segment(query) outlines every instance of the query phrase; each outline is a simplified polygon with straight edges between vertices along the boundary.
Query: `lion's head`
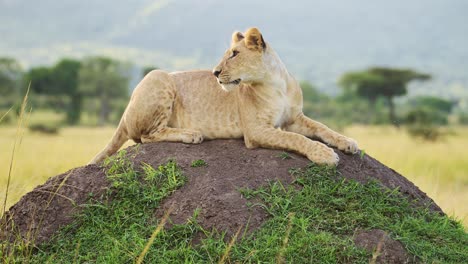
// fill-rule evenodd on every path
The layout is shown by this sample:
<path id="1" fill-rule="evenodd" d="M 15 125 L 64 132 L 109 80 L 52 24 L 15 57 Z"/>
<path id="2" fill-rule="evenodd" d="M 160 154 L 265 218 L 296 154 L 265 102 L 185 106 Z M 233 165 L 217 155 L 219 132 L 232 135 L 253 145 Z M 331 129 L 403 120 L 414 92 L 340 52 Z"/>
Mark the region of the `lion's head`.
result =
<path id="1" fill-rule="evenodd" d="M 232 40 L 230 48 L 225 53 L 219 64 L 214 68 L 213 73 L 217 78 L 223 89 L 229 91 L 234 89 L 242 83 L 253 83 L 261 81 L 264 78 L 267 71 L 264 62 L 264 53 L 267 48 L 267 46 L 260 32 L 257 28 L 250 28 L 245 33 L 245 35 L 240 32 L 234 32 L 232 36 Z"/>

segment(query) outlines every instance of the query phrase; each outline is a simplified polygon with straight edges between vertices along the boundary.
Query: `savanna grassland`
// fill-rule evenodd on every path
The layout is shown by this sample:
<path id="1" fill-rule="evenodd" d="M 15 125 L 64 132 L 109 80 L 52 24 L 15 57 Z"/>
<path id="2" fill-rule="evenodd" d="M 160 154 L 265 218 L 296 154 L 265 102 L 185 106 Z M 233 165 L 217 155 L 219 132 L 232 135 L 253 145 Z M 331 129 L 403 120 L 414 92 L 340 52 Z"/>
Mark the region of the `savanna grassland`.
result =
<path id="1" fill-rule="evenodd" d="M 345 133 L 349 136 L 357 139 L 361 148 L 367 153 L 379 160 L 386 165 L 394 169 L 406 177 L 427 194 L 449 215 L 453 215 L 464 223 L 465 227 L 468 227 L 468 156 L 465 151 L 468 144 L 468 127 L 451 128 L 449 135 L 436 142 L 429 142 L 415 139 L 409 136 L 404 129 L 396 129 L 392 127 L 380 127 L 356 126 L 346 129 Z"/>
<path id="2" fill-rule="evenodd" d="M 462 220 L 465 226 L 468 226 L 468 155 L 464 154 L 468 141 L 468 128 L 456 128 L 451 135 L 437 142 L 427 142 L 419 141 L 409 137 L 403 129 L 398 130 L 390 127 L 353 126 L 345 130 L 345 134 L 358 140 L 361 148 L 385 164 L 404 175 L 412 181 L 432 198 L 450 215 Z M 7 202 L 7 208 L 15 203 L 23 195 L 39 184 L 45 182 L 47 178 L 85 164 L 107 143 L 114 131 L 114 127 L 72 127 L 61 129 L 57 135 L 47 135 L 31 132 L 25 129 L 15 154 L 13 167 Z M 0 126 L 0 192 L 3 202 L 14 141 L 18 138 L 16 126 Z M 131 145 L 130 140 L 125 146 Z"/>

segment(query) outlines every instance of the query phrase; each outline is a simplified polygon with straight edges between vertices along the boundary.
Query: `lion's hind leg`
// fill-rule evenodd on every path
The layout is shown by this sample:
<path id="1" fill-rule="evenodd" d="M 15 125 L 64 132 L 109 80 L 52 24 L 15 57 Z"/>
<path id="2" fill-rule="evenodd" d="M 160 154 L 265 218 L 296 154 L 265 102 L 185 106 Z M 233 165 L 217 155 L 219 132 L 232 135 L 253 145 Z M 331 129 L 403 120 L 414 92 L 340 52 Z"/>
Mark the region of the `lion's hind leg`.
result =
<path id="1" fill-rule="evenodd" d="M 192 143 L 200 143 L 204 140 L 201 132 L 195 130 L 176 128 L 168 127 L 168 122 L 171 115 L 172 111 L 171 107 L 166 107 L 165 105 L 161 105 L 155 113 L 154 116 L 154 120 L 152 126 L 149 128 L 147 133 L 142 133 L 141 138 L 142 143 L 156 142 L 165 141 L 175 142 Z"/>
<path id="2" fill-rule="evenodd" d="M 140 139 L 142 143 L 157 142 L 163 141 L 176 142 L 191 143 L 195 144 L 203 142 L 203 137 L 201 132 L 195 130 L 179 128 L 173 128 L 168 126 L 169 119 L 173 113 L 173 108 L 174 94 L 169 93 L 164 97 L 163 95 L 164 100 L 159 100 L 157 104 L 153 106 L 153 110 L 151 116 L 149 117 L 153 119 L 150 126 L 145 130 L 147 131 L 142 131 Z"/>
<path id="3" fill-rule="evenodd" d="M 132 124 L 135 129 L 130 132 L 130 137 L 134 139 L 140 139 L 142 143 L 166 141 L 190 143 L 201 143 L 203 139 L 202 135 L 199 131 L 177 128 L 168 127 L 168 123 L 173 113 L 173 109 L 176 98 L 176 91 L 175 84 L 170 75 L 163 71 L 155 70 L 148 74 L 136 88 L 126 121 Z"/>

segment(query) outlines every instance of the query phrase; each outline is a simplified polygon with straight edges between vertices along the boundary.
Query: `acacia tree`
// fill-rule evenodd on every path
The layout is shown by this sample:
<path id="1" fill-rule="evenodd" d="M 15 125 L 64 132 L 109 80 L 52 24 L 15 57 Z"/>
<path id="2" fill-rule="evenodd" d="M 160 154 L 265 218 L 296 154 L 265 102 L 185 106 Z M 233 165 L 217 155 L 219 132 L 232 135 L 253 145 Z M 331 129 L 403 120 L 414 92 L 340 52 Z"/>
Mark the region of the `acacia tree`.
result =
<path id="1" fill-rule="evenodd" d="M 130 69 L 129 65 L 113 59 L 105 57 L 90 57 L 83 60 L 79 73 L 79 91 L 88 96 L 98 97 L 99 103 L 99 125 L 103 125 L 109 121 L 109 116 L 111 112 L 111 101 L 120 98 L 125 98 L 128 96 L 128 92 Z"/>
<path id="2" fill-rule="evenodd" d="M 398 123 L 395 112 L 395 108 L 393 98 L 397 96 L 401 96 L 407 94 L 407 86 L 409 82 L 416 80 L 428 80 L 432 77 L 428 74 L 422 73 L 409 69 L 401 69 L 378 67 L 374 67 L 363 71 L 346 73 L 340 78 L 339 83 L 344 90 L 355 93 L 359 96 L 367 99 L 374 107 L 376 101 L 380 96 L 386 99 L 389 109 L 389 120 L 398 127 Z"/>
<path id="3" fill-rule="evenodd" d="M 63 94 L 68 95 L 70 99 L 69 103 L 67 107 L 67 123 L 73 125 L 79 122 L 82 109 L 83 96 L 78 89 L 78 76 L 79 70 L 81 66 L 81 62 L 76 60 L 70 59 L 63 59 L 54 66 L 52 70 L 54 90 L 55 90 L 57 94 Z"/>
<path id="4" fill-rule="evenodd" d="M 76 124 L 79 122 L 82 105 L 82 95 L 78 89 L 78 74 L 81 62 L 71 59 L 63 59 L 52 67 L 44 67 L 44 66 L 32 68 L 24 75 L 24 83 L 31 83 L 30 87 L 32 92 L 50 97 L 68 97 L 70 102 L 65 106 L 66 110 L 66 118 L 68 124 Z M 62 105 L 62 100 L 60 105 Z"/>
<path id="5" fill-rule="evenodd" d="M 57 92 L 53 83 L 53 79 L 52 70 L 50 67 L 41 66 L 39 67 L 34 67 L 30 69 L 24 74 L 23 78 L 24 82 L 23 83 L 23 89 L 26 89 L 26 87 L 30 82 L 30 91 L 38 94 L 51 95 L 55 95 Z"/>

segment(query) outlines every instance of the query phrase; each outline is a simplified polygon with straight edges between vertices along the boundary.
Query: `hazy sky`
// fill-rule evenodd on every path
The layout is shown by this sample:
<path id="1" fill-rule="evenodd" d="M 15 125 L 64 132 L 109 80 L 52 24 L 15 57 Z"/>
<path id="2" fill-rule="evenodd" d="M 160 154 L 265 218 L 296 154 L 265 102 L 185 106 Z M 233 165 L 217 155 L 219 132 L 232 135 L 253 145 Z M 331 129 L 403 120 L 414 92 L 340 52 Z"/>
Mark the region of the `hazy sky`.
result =
<path id="1" fill-rule="evenodd" d="M 326 86 L 336 81 L 337 77 L 344 72 L 374 65 L 386 65 L 398 67 L 412 67 L 435 74 L 441 85 L 459 84 L 468 88 L 468 0 L 355 0 L 351 1 L 339 0 L 254 1 L 250 0 L 223 1 L 217 0 L 139 0 L 127 1 L 105 0 L 42 0 L 38 1 L 22 0 L 0 0 L 0 56 L 12 56 L 19 59 L 25 66 L 52 63 L 64 56 L 80 58 L 94 53 L 132 61 L 140 65 L 155 65 L 170 70 L 209 68 L 216 64 L 223 52 L 228 46 L 232 31 L 246 29 L 251 26 L 258 26 L 291 70 L 298 76 Z"/>

